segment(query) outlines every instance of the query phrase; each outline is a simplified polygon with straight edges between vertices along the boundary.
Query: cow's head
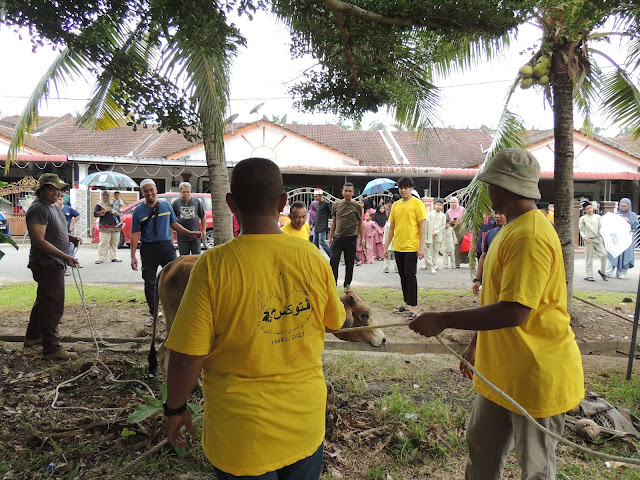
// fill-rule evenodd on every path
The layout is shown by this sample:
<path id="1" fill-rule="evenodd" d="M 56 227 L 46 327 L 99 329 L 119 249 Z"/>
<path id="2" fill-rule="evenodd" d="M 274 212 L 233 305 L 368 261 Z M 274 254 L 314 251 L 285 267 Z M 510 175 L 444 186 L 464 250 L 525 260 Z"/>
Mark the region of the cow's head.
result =
<path id="1" fill-rule="evenodd" d="M 350 290 L 347 290 L 341 300 L 344 305 L 346 313 L 346 318 L 342 328 L 348 328 L 375 325 L 371 309 L 362 297 Z M 386 344 L 386 337 L 380 328 L 356 332 L 340 333 L 340 330 L 333 333 L 338 338 L 346 341 L 367 343 L 377 347 Z"/>

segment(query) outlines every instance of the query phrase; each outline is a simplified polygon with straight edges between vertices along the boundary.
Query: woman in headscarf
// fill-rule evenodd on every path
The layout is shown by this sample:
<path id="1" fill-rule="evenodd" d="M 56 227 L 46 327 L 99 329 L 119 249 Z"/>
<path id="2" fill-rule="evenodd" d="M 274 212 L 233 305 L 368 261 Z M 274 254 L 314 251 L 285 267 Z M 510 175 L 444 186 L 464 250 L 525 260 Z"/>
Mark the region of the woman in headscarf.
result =
<path id="1" fill-rule="evenodd" d="M 629 269 L 634 267 L 634 254 L 635 240 L 632 233 L 638 228 L 639 223 L 638 216 L 631 210 L 631 201 L 627 198 L 623 198 L 619 203 L 617 214 L 623 217 L 629 224 L 632 234 L 632 241 L 630 246 L 622 254 L 617 257 L 613 257 L 608 253 L 608 259 L 606 275 L 602 275 L 600 271 L 599 272 L 603 278 L 612 276 L 616 271 L 616 278 L 624 279 Z"/>
<path id="2" fill-rule="evenodd" d="M 460 251 L 460 244 L 462 239 L 466 233 L 461 224 L 462 217 L 465 209 L 460 205 L 457 196 L 452 196 L 449 201 L 449 208 L 447 211 L 447 221 L 449 221 L 452 228 L 454 228 L 455 238 L 456 242 L 454 246 L 454 252 L 456 268 L 460 268 L 460 263 L 468 263 L 468 253 L 463 255 Z"/>
<path id="3" fill-rule="evenodd" d="M 120 237 L 120 229 L 116 225 L 120 222 L 113 213 L 113 208 L 108 190 L 101 193 L 101 201 L 95 206 L 93 214 L 95 218 L 99 218 L 99 235 L 98 256 L 95 263 L 100 264 L 111 259 L 112 262 L 121 262 L 117 255 L 117 249 Z"/>
<path id="4" fill-rule="evenodd" d="M 374 254 L 375 260 L 384 260 L 384 246 L 383 241 L 384 227 L 388 218 L 385 205 L 381 203 L 373 216 L 373 220 L 375 224 L 374 245 Z"/>

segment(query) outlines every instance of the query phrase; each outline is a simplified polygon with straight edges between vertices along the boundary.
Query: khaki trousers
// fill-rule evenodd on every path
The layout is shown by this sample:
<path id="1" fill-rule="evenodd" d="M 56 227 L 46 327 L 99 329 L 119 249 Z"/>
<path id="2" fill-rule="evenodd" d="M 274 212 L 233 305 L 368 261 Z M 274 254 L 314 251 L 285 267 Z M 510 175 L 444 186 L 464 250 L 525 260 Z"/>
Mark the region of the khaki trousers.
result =
<path id="1" fill-rule="evenodd" d="M 478 394 L 475 399 L 466 433 L 469 452 L 469 457 L 465 474 L 465 480 L 500 480 L 509 451 L 515 446 L 517 460 L 522 470 L 521 480 L 556 480 L 556 456 L 555 451 L 558 441 L 541 432 L 523 416 L 509 411 Z M 559 435 L 563 434 L 565 413 L 549 417 L 535 419 L 538 423 Z"/>
<path id="2" fill-rule="evenodd" d="M 120 235 L 120 231 L 99 231 L 99 236 L 98 255 L 96 260 L 106 261 L 116 259 L 118 258 L 117 251 Z"/>
<path id="3" fill-rule="evenodd" d="M 591 240 L 591 243 L 584 241 L 585 255 L 586 277 L 593 277 L 593 256 L 594 252 L 600 259 L 600 265 L 601 263 L 600 271 L 604 273 L 606 272 L 607 255 L 602 241 L 597 241 Z"/>
<path id="4" fill-rule="evenodd" d="M 430 247 L 425 244 L 425 265 L 426 269 L 431 269 L 437 267 L 437 261 L 439 254 L 440 248 L 442 241 L 438 241 L 434 239 L 430 243 Z"/>

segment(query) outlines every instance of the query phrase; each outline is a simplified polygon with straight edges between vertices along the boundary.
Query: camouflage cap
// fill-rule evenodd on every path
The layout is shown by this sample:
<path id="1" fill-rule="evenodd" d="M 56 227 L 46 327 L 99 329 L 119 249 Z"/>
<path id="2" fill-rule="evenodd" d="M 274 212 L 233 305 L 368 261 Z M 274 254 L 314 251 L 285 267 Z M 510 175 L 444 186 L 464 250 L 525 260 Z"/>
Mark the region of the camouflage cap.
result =
<path id="1" fill-rule="evenodd" d="M 36 192 L 40 190 L 43 186 L 47 185 L 51 185 L 58 189 L 64 189 L 70 185 L 59 179 L 58 174 L 50 173 L 45 173 L 39 177 Z"/>
<path id="2" fill-rule="evenodd" d="M 538 185 L 540 174 L 540 165 L 534 156 L 529 152 L 523 149 L 515 148 L 507 148 L 498 152 L 483 170 L 478 175 L 478 179 L 485 183 L 497 186 L 523 197 L 537 200 L 541 199 L 541 195 L 539 191 Z"/>

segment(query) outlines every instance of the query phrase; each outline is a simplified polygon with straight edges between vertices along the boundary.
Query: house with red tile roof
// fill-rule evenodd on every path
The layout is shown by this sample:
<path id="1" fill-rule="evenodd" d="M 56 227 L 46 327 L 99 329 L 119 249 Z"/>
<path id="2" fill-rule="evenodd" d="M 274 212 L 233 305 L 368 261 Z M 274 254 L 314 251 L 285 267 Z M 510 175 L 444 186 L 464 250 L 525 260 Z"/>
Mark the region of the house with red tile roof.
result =
<path id="1" fill-rule="evenodd" d="M 493 140 L 493 132 L 487 128 L 473 129 L 440 128 L 428 130 L 417 136 L 411 132 L 383 130 L 345 130 L 336 125 L 276 124 L 264 119 L 256 122 L 228 124 L 225 136 L 225 150 L 228 168 L 246 157 L 259 156 L 273 159 L 281 168 L 288 189 L 304 186 L 319 187 L 338 196 L 344 181 L 352 181 L 358 190 L 375 177 L 413 177 L 418 191 L 425 196 L 444 196 L 467 185 L 477 172 Z M 154 126 L 133 128 L 125 126 L 105 131 L 88 131 L 77 127 L 73 116 L 57 117 L 42 117 L 4 179 L 11 182 L 28 175 L 39 176 L 42 172 L 55 171 L 74 184 L 94 171 L 111 169 L 125 173 L 134 179 L 154 178 L 160 192 L 174 190 L 181 181 L 191 181 L 195 192 L 208 191 L 208 177 L 203 143 L 189 141 L 174 132 L 158 131 Z M 576 195 L 596 200 L 617 200 L 627 195 L 638 205 L 640 173 L 640 148 L 626 136 L 613 138 L 590 136 L 574 131 L 574 172 Z M 542 172 L 541 191 L 544 200 L 553 201 L 553 131 L 530 131 L 527 147 L 540 162 Z M 0 165 L 4 162 L 17 117 L 4 117 L 0 122 Z"/>

